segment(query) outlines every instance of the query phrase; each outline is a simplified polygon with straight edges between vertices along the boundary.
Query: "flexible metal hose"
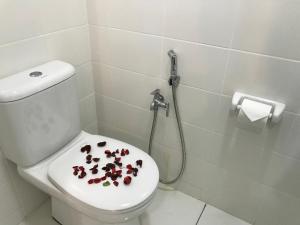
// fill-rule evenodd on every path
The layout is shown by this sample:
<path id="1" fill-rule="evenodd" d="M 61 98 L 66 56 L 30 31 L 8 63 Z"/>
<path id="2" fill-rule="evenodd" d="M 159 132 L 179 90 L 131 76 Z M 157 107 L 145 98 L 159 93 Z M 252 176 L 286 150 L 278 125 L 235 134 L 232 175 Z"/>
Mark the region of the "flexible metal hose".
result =
<path id="1" fill-rule="evenodd" d="M 176 88 L 173 84 L 172 87 L 172 94 L 174 106 L 175 114 L 177 122 L 179 133 L 180 135 L 182 159 L 181 168 L 179 173 L 174 179 L 167 181 L 160 178 L 160 182 L 164 184 L 172 184 L 176 182 L 182 175 L 185 169 L 186 163 L 186 153 L 184 136 L 181 122 L 179 110 L 177 102 Z M 152 125 L 149 141 L 148 151 L 149 155 L 152 155 L 152 144 L 155 130 L 157 119 L 157 114 L 158 110 L 154 110 L 153 122 Z"/>

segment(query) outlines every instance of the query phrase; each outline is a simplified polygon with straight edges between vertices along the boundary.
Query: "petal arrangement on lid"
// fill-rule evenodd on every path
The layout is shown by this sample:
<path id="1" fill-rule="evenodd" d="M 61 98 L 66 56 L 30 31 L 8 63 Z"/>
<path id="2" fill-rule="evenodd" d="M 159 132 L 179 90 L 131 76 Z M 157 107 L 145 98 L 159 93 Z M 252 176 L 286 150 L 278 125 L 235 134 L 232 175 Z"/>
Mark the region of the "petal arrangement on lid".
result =
<path id="1" fill-rule="evenodd" d="M 122 157 L 125 157 L 131 153 L 128 149 L 121 149 L 121 152 L 118 148 L 114 151 L 107 149 L 100 150 L 103 151 L 107 159 L 111 159 L 113 161 L 101 166 L 98 164 L 101 163 L 101 158 L 93 157 L 91 153 L 92 149 L 91 145 L 86 145 L 80 148 L 80 152 L 88 154 L 84 156 L 86 164 L 97 163 L 93 165 L 88 169 L 89 173 L 93 176 L 99 173 L 103 173 L 103 176 L 98 177 L 94 178 L 88 179 L 87 184 L 91 185 L 94 184 L 98 184 L 102 183 L 102 187 L 107 187 L 111 185 L 111 182 L 115 187 L 119 187 L 119 183 L 118 179 L 122 179 L 124 171 L 125 176 L 123 179 L 123 184 L 127 186 L 131 184 L 132 180 L 132 176 L 137 177 L 139 171 L 137 167 L 142 168 L 143 161 L 139 159 L 135 163 L 136 166 L 133 166 L 133 164 L 128 164 L 123 166 Z M 84 166 L 73 166 L 73 175 L 78 177 L 78 179 L 82 179 L 86 177 L 87 173 Z M 97 143 L 97 147 L 101 148 L 107 145 L 107 141 L 102 141 Z"/>

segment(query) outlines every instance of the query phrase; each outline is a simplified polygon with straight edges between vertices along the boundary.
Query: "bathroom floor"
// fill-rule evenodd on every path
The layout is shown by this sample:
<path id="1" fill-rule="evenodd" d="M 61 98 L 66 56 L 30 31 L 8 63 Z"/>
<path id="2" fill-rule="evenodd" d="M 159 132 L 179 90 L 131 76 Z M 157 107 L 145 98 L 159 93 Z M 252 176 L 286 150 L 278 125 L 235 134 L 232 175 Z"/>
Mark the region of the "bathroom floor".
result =
<path id="1" fill-rule="evenodd" d="M 163 191 L 159 190 L 155 198 L 153 203 L 142 217 L 142 225 L 213 225 L 251 225 L 220 210 L 208 205 L 205 208 L 205 203 L 202 202 L 189 196 L 177 191 Z M 60 225 L 52 219 L 50 211 L 51 211 L 50 201 L 47 201 L 37 210 L 30 216 L 18 225 Z"/>

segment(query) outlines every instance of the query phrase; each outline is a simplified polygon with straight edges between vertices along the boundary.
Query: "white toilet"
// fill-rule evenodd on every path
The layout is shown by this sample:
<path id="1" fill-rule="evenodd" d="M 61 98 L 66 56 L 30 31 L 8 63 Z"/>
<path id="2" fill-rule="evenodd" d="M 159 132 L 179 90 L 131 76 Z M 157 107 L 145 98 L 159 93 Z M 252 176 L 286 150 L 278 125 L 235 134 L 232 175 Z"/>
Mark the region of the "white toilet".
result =
<path id="1" fill-rule="evenodd" d="M 126 143 L 107 137 L 89 134 L 80 130 L 79 112 L 75 86 L 75 70 L 73 66 L 61 61 L 53 61 L 0 80 L 0 144 L 5 156 L 10 160 L 16 163 L 21 176 L 51 196 L 52 204 L 52 216 L 63 225 L 84 225 L 123 224 L 134 225 L 139 224 L 139 217 L 149 205 L 156 191 L 159 180 L 159 172 L 156 164 L 150 156 L 139 149 Z"/>

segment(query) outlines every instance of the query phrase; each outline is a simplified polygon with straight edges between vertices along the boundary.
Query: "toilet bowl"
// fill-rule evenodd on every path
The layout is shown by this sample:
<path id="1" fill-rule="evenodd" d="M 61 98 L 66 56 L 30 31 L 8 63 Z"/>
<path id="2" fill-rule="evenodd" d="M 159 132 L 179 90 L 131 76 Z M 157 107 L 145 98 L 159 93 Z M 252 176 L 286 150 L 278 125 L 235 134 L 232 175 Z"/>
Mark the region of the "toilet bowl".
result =
<path id="1" fill-rule="evenodd" d="M 22 177 L 48 194 L 52 197 L 52 204 L 53 217 L 62 224 L 86 224 L 84 225 L 94 224 L 111 223 L 116 224 L 129 222 L 129 224 L 134 224 L 133 220 L 143 213 L 153 199 L 158 183 L 159 176 L 157 166 L 151 157 L 139 149 L 126 143 L 110 138 L 98 135 L 92 135 L 82 131 L 78 136 L 55 154 L 33 166 L 28 168 L 18 167 L 18 171 Z M 73 175 L 73 171 L 72 167 L 75 165 L 87 165 L 85 162 L 85 154 L 80 151 L 81 147 L 87 144 L 92 146 L 91 154 L 95 154 L 92 156 L 100 157 L 99 165 L 103 166 L 112 160 L 105 158 L 104 149 L 130 149 L 130 154 L 126 160 L 128 162 L 134 162 L 138 159 L 142 159 L 144 165 L 140 169 L 137 177 L 134 177 L 132 183 L 128 186 L 120 182 L 118 188 L 112 184 L 108 187 L 104 187 L 103 183 L 90 185 L 86 182 L 91 178 L 99 177 L 100 173 L 95 175 L 90 173 L 83 179 L 79 179 Z M 99 140 L 108 142 L 106 147 L 102 148 L 96 147 Z M 64 215 L 69 215 L 72 214 L 72 219 L 68 216 L 64 219 Z M 86 222 L 94 219 L 93 223 Z M 71 220 L 71 223 L 65 221 Z M 102 176 L 105 172 L 101 172 Z M 76 215 L 76 220 L 73 216 Z"/>
<path id="2" fill-rule="evenodd" d="M 0 80 L 0 142 L 6 157 L 17 164 L 19 174 L 28 181 L 51 196 L 52 206 L 52 216 L 60 223 L 66 225 L 90 225 L 119 224 L 138 225 L 140 216 L 151 203 L 156 191 L 159 180 L 159 172 L 156 164 L 150 156 L 136 147 L 115 139 L 99 135 L 93 135 L 80 130 L 79 122 L 78 101 L 74 93 L 74 78 L 75 70 L 71 65 L 60 61 L 54 61 Z M 29 76 L 33 73 L 42 75 L 41 77 Z"/>

